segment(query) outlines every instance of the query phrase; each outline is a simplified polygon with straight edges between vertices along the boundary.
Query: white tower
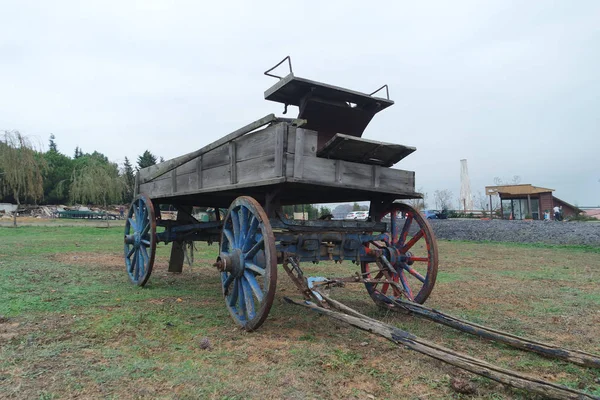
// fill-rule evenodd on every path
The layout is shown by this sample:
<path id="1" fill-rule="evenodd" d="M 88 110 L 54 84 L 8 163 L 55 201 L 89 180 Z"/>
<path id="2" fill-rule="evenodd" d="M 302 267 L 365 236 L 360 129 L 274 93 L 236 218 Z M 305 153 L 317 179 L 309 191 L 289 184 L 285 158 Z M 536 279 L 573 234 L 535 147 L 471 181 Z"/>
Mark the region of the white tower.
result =
<path id="1" fill-rule="evenodd" d="M 465 159 L 460 160 L 461 166 L 461 178 L 460 201 L 460 207 L 464 210 L 473 210 L 473 202 L 471 190 L 470 185 L 470 181 L 468 173 L 467 160 Z"/>

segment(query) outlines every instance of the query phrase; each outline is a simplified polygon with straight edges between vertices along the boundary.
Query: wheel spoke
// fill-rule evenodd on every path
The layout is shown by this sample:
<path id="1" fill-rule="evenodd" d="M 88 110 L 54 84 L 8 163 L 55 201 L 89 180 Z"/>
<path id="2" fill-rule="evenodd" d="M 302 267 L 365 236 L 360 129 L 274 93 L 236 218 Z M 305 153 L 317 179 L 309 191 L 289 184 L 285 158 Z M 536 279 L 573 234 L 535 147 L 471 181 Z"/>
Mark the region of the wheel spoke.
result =
<path id="1" fill-rule="evenodd" d="M 144 248 L 142 247 L 140 247 L 140 254 L 139 261 L 140 267 L 138 271 L 138 279 L 144 276 L 146 272 L 146 261 L 144 258 Z M 148 254 L 149 253 L 146 253 L 146 257 Z"/>
<path id="2" fill-rule="evenodd" d="M 143 237 L 147 235 L 151 227 L 151 224 L 149 220 L 142 230 L 141 236 Z"/>
<path id="3" fill-rule="evenodd" d="M 252 295 L 252 291 L 250 286 L 247 280 L 242 279 L 240 285 L 243 289 L 246 314 L 248 320 L 252 320 L 255 316 L 255 310 L 254 301 Z"/>
<path id="4" fill-rule="evenodd" d="M 138 231 L 137 226 L 138 228 L 137 221 L 139 221 L 138 207 L 135 201 L 133 204 L 133 209 L 132 218 L 129 219 L 132 220 L 133 220 L 134 217 L 136 222 L 135 221 L 136 231 L 137 229 Z"/>
<path id="5" fill-rule="evenodd" d="M 263 299 L 263 293 L 254 275 L 253 275 L 248 271 L 244 271 L 244 277 L 245 279 L 248 283 L 252 291 L 256 297 L 259 303 L 262 303 Z"/>
<path id="6" fill-rule="evenodd" d="M 413 220 L 413 216 L 411 212 L 406 214 L 406 219 L 402 230 L 399 236 L 398 240 L 399 241 L 393 244 L 399 244 L 401 245 L 405 243 Z"/>
<path id="7" fill-rule="evenodd" d="M 391 285 L 393 293 L 395 297 L 400 297 L 402 293 L 400 289 L 395 285 Z M 399 280 L 398 275 L 394 275 L 393 277 L 393 281 L 396 283 L 399 283 Z"/>
<path id="8" fill-rule="evenodd" d="M 254 241 L 255 235 L 256 234 L 259 223 L 258 219 L 254 216 L 252 216 L 248 233 L 242 246 L 242 251 L 247 251 L 250 247 Z"/>
<path id="9" fill-rule="evenodd" d="M 138 230 L 137 227 L 137 223 L 132 218 L 128 218 L 129 224 L 132 228 L 133 228 L 134 232 Z"/>
<path id="10" fill-rule="evenodd" d="M 248 270 L 252 271 L 261 276 L 264 276 L 266 272 L 267 271 L 263 268 L 249 261 L 246 261 L 245 264 L 245 268 Z"/>
<path id="11" fill-rule="evenodd" d="M 414 300 L 413 294 L 411 289 L 404 274 L 404 271 L 400 271 L 400 280 L 403 287 L 409 300 L 412 301 Z"/>
<path id="12" fill-rule="evenodd" d="M 142 248 L 142 253 L 144 254 L 145 258 L 146 261 L 147 259 L 147 264 L 149 264 L 150 257 L 148 253 L 147 248 L 143 247 Z M 144 271 L 146 271 L 146 265 L 144 265 Z"/>
<path id="13" fill-rule="evenodd" d="M 237 312 L 239 316 L 243 318 L 245 312 L 246 304 L 245 299 L 244 290 L 241 279 L 236 279 L 236 284 L 238 292 L 237 296 L 238 300 L 237 307 L 238 307 Z"/>
<path id="14" fill-rule="evenodd" d="M 245 254 L 247 258 L 251 258 L 254 257 L 259 250 L 264 249 L 264 238 L 262 238 Z"/>
<path id="15" fill-rule="evenodd" d="M 134 254 L 135 250 L 135 246 L 131 246 L 131 248 L 128 253 L 126 257 L 129 258 Z"/>
<path id="16" fill-rule="evenodd" d="M 235 245 L 233 233 L 229 229 L 223 228 L 223 232 L 229 244 L 228 248 L 229 250 L 233 249 Z"/>
<path id="17" fill-rule="evenodd" d="M 392 245 L 397 243 L 398 235 L 398 229 L 397 212 L 394 208 L 390 213 L 391 233 L 391 243 Z"/>
<path id="18" fill-rule="evenodd" d="M 139 276 L 139 260 L 140 256 L 139 253 L 139 249 L 136 249 L 136 251 L 134 255 L 133 266 L 133 276 L 135 281 L 137 281 Z"/>
<path id="19" fill-rule="evenodd" d="M 225 295 L 227 295 L 229 292 L 229 287 L 234 280 L 235 279 L 233 275 L 230 274 L 225 280 L 223 283 L 223 287 Z"/>
<path id="20" fill-rule="evenodd" d="M 405 253 L 419 240 L 423 237 L 425 232 L 424 231 L 422 228 L 416 235 L 412 237 L 410 241 L 403 246 L 401 250 L 401 253 Z"/>
<path id="21" fill-rule="evenodd" d="M 234 284 L 232 292 L 229 298 L 229 306 L 231 307 L 235 307 L 238 297 L 238 281 L 234 279 Z"/>
<path id="22" fill-rule="evenodd" d="M 429 258 L 427 257 L 411 257 L 407 260 L 412 261 L 425 262 L 429 262 Z"/>
<path id="23" fill-rule="evenodd" d="M 239 247 L 240 235 L 240 231 L 239 218 L 238 213 L 234 210 L 232 210 L 231 214 L 231 218 L 233 227 L 234 241 L 230 244 L 234 247 L 237 248 Z"/>
<path id="24" fill-rule="evenodd" d="M 406 263 L 402 263 L 402 268 L 408 272 L 413 276 L 423 283 L 425 283 L 425 277 L 424 277 L 418 272 L 413 268 L 407 264 Z"/>
<path id="25" fill-rule="evenodd" d="M 142 241 L 141 239 L 141 242 L 144 246 L 149 247 L 151 246 L 151 242 L 148 240 L 143 239 Z"/>
<path id="26" fill-rule="evenodd" d="M 238 212 L 238 213 L 240 228 L 239 248 L 242 248 L 247 239 L 248 232 L 249 228 L 248 219 L 248 210 L 245 206 L 241 206 Z"/>
<path id="27" fill-rule="evenodd" d="M 382 284 L 381 293 L 385 295 L 387 292 L 389 287 L 389 283 L 386 282 Z"/>

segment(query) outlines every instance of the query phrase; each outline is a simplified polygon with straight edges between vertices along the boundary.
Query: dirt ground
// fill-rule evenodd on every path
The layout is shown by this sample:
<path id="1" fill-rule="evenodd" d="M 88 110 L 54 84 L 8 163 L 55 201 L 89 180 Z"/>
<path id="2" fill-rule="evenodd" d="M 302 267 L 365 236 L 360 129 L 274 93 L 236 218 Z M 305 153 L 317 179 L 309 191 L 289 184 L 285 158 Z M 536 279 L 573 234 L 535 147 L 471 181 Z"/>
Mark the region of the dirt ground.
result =
<path id="1" fill-rule="evenodd" d="M 250 334 L 236 329 L 225 308 L 212 264 L 214 247 L 201 249 L 194 265 L 175 275 L 167 273 L 168 247 L 159 250 L 149 288 L 141 290 L 128 286 L 123 270 L 123 255 L 117 250 L 105 251 L 77 249 L 21 259 L 18 264 L 4 260 L 5 266 L 43 279 L 12 284 L 36 300 L 30 307 L 38 311 L 0 317 L 0 398 L 62 398 L 202 398 L 225 399 L 266 398 L 305 399 L 536 399 L 541 398 L 476 376 L 392 344 L 380 338 L 284 303 L 285 296 L 298 298 L 297 291 L 280 268 L 276 301 L 265 324 L 256 332 Z M 600 353 L 600 288 L 600 253 L 578 250 L 440 242 L 441 262 L 437 285 L 426 305 L 493 327 L 551 343 L 595 353 Z M 413 316 L 390 313 L 376 308 L 361 285 L 351 285 L 331 291 L 332 296 L 369 316 L 403 328 L 419 336 L 493 363 L 600 395 L 600 375 L 597 371 L 549 360 L 500 345 L 490 343 Z M 348 276 L 357 269 L 354 265 L 324 264 L 303 266 L 306 274 Z M 198 346 L 205 338 L 209 348 Z"/>

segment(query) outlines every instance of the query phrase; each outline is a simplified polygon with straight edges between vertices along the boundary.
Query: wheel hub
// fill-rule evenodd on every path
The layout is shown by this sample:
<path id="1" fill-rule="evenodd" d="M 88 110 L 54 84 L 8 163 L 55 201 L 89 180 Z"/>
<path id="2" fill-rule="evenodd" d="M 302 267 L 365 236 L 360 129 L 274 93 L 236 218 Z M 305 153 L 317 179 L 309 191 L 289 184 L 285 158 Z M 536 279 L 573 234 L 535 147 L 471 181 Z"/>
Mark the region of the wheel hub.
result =
<path id="1" fill-rule="evenodd" d="M 214 266 L 221 272 L 228 272 L 235 277 L 239 277 L 243 276 L 245 259 L 241 249 L 234 249 L 229 253 L 220 253 Z"/>

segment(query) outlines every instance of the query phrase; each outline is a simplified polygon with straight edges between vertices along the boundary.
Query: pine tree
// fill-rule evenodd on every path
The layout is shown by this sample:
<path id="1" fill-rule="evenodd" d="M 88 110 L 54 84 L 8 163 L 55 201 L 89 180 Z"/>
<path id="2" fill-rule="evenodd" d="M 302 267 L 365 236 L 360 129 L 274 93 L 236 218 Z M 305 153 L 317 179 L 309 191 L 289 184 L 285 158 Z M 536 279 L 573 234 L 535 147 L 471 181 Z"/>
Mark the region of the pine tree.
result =
<path id="1" fill-rule="evenodd" d="M 83 155 L 83 153 L 81 149 L 77 146 L 75 150 L 74 158 L 76 159 L 82 157 Z"/>
<path id="2" fill-rule="evenodd" d="M 57 146 L 55 142 L 55 136 L 54 134 L 50 134 L 49 143 L 49 151 L 57 152 Z"/>
<path id="3" fill-rule="evenodd" d="M 135 178 L 132 166 L 126 156 L 123 167 L 123 176 L 125 184 L 125 201 L 130 203 L 133 199 L 134 190 L 135 182 Z"/>
<path id="4" fill-rule="evenodd" d="M 147 150 L 140 156 L 139 155 L 137 162 L 139 169 L 145 168 L 156 164 L 157 158 L 155 158 L 157 157 Z"/>

